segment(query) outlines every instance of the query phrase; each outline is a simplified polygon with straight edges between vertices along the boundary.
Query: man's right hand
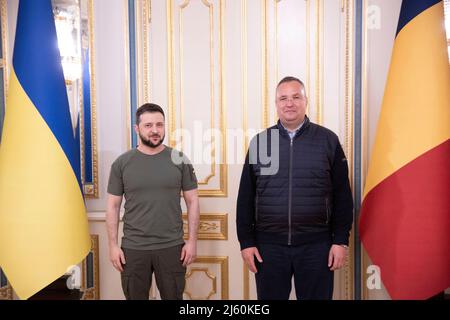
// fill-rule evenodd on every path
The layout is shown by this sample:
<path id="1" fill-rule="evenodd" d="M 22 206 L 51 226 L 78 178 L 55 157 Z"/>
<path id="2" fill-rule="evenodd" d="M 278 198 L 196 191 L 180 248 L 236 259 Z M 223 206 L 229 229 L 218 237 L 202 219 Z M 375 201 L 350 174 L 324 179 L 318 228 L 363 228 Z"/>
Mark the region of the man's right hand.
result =
<path id="1" fill-rule="evenodd" d="M 257 248 L 255 247 L 250 247 L 242 250 L 241 253 L 243 259 L 246 264 L 251 272 L 256 273 L 257 273 L 257 269 L 255 265 L 255 256 L 258 261 L 258 262 L 262 263 L 263 261 L 261 257 Z"/>
<path id="2" fill-rule="evenodd" d="M 110 249 L 110 260 L 113 265 L 119 272 L 123 272 L 123 265 L 126 263 L 123 251 L 122 250 L 119 246 L 115 245 L 117 246 L 112 246 Z"/>

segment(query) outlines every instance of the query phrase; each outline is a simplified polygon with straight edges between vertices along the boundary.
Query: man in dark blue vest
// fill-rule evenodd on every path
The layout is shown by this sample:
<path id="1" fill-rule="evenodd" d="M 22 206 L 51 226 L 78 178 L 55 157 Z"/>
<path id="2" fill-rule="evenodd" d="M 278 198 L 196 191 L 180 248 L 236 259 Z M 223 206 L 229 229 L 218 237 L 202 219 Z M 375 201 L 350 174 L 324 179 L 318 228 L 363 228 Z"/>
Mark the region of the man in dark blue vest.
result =
<path id="1" fill-rule="evenodd" d="M 353 219 L 353 201 L 348 176 L 348 164 L 336 134 L 329 130 L 310 121 L 306 114 L 307 99 L 303 82 L 295 77 L 286 77 L 278 84 L 276 92 L 276 104 L 279 120 L 277 124 L 256 136 L 251 142 L 241 176 L 237 205 L 237 232 L 243 259 L 250 270 L 255 273 L 258 299 L 288 299 L 291 291 L 292 276 L 293 277 L 297 299 L 331 299 L 333 292 L 333 271 L 344 266 L 348 251 L 349 236 Z"/>

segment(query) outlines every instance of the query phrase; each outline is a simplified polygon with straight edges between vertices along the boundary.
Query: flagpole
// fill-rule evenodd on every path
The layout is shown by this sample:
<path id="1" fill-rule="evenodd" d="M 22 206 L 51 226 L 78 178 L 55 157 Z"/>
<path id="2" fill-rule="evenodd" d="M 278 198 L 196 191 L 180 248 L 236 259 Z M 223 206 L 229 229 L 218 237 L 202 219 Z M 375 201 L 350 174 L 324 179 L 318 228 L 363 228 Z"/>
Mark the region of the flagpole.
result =
<path id="1" fill-rule="evenodd" d="M 354 202 L 354 215 L 355 213 L 354 225 L 354 300 L 361 300 L 362 277 L 361 268 L 361 243 L 358 229 L 362 190 L 361 182 L 362 172 L 361 150 L 362 142 L 362 90 L 363 36 L 363 0 L 355 0 L 355 77 L 354 84 L 355 88 L 354 107 L 354 136 L 354 180 L 353 184 Z"/>

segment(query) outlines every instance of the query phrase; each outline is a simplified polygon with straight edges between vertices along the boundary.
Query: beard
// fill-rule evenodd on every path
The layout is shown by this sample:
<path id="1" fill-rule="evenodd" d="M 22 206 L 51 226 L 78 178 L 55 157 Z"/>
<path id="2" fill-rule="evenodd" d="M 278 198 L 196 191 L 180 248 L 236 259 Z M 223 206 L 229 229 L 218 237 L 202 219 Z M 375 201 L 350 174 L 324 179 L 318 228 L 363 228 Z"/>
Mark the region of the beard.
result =
<path id="1" fill-rule="evenodd" d="M 139 135 L 139 136 L 141 140 L 142 144 L 146 145 L 148 147 L 152 148 L 156 148 L 160 146 L 162 144 L 165 137 L 165 135 L 161 137 L 160 135 L 156 134 L 153 135 L 149 138 L 148 139 L 144 137 L 140 132 Z M 156 143 L 154 143 L 150 140 L 155 137 L 158 137 L 159 139 L 160 140 Z"/>

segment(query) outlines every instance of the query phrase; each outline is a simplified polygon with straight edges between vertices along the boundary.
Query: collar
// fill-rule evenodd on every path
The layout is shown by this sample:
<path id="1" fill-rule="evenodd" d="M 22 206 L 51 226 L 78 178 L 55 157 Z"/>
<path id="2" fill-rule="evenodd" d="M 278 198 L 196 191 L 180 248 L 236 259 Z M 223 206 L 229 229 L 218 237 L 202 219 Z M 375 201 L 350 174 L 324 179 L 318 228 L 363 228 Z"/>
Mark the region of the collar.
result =
<path id="1" fill-rule="evenodd" d="M 304 121 L 300 124 L 300 126 L 293 131 L 290 131 L 284 127 L 280 120 L 278 120 L 277 125 L 277 126 L 279 130 L 282 135 L 288 135 L 294 137 L 298 135 L 299 133 L 299 132 L 303 131 L 302 129 L 306 128 L 310 121 L 308 117 L 305 115 Z"/>

